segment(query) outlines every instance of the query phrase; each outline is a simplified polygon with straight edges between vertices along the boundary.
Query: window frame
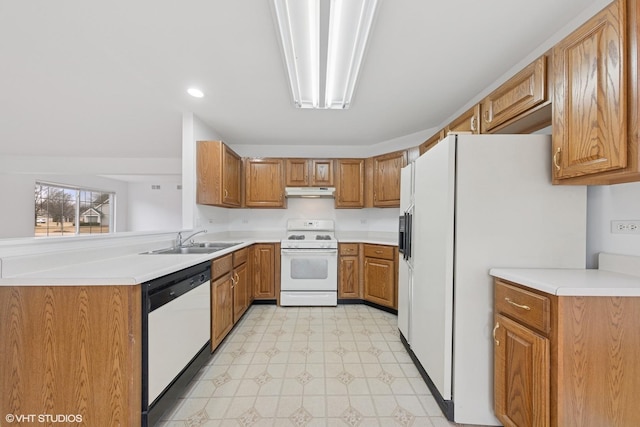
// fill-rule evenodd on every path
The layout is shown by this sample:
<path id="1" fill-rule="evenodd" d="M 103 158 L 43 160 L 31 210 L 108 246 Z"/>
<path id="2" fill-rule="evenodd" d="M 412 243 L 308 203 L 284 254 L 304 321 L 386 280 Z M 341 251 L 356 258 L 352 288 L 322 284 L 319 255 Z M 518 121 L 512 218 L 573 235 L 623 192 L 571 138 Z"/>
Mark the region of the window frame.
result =
<path id="1" fill-rule="evenodd" d="M 116 225 L 116 192 L 114 191 L 100 189 L 89 187 L 70 184 L 64 184 L 48 181 L 40 180 L 36 180 L 34 187 L 35 192 L 34 199 L 34 237 L 38 238 L 63 237 L 72 237 L 94 235 L 109 235 L 115 233 Z M 38 223 L 38 217 L 37 196 L 39 187 L 49 187 L 55 190 L 72 191 L 74 195 L 73 201 L 74 207 L 74 232 L 63 232 L 59 234 L 51 234 L 48 226 L 45 234 L 36 234 Z M 81 198 L 84 192 L 108 194 L 109 212 L 108 232 L 80 233 L 81 211 L 81 203 L 87 202 Z M 51 217 L 47 211 L 47 225 Z M 95 208 L 92 204 L 88 209 Z"/>

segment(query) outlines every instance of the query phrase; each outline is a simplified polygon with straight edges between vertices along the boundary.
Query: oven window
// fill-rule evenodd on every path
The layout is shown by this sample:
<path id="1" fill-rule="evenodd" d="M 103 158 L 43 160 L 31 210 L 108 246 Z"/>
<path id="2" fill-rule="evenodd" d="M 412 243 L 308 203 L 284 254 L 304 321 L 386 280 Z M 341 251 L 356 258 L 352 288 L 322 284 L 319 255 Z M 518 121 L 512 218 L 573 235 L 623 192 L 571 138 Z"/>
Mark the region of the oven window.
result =
<path id="1" fill-rule="evenodd" d="M 327 279 L 328 275 L 328 259 L 306 258 L 297 258 L 291 260 L 291 269 L 290 273 L 292 279 Z"/>

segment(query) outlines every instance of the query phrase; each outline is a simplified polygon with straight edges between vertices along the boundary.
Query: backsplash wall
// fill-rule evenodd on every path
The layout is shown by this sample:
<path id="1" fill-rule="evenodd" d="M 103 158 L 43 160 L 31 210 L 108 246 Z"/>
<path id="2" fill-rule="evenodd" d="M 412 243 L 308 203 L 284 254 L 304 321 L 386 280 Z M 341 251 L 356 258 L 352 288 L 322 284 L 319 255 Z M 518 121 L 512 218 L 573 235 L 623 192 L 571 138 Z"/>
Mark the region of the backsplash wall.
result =
<path id="1" fill-rule="evenodd" d="M 334 219 L 337 231 L 371 231 L 392 232 L 396 231 L 399 208 L 339 209 L 334 209 L 334 199 L 296 199 L 288 199 L 287 209 L 228 209 L 228 225 L 230 231 L 248 231 L 253 230 L 285 232 L 288 219 Z"/>
<path id="2" fill-rule="evenodd" d="M 640 234 L 615 234 L 611 232 L 611 220 L 640 220 L 640 182 L 621 184 L 607 186 L 594 186 L 588 187 L 587 208 L 587 268 L 597 268 L 597 253 L 604 252 L 632 255 L 640 255 Z"/>

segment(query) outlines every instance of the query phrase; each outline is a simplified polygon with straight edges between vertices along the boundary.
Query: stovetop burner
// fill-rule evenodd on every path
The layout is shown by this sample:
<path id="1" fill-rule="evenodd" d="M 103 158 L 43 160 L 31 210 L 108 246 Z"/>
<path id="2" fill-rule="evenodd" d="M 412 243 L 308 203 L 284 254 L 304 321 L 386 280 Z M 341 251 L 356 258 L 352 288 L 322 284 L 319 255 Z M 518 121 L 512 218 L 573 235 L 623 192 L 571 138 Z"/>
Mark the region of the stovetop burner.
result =
<path id="1" fill-rule="evenodd" d="M 281 242 L 281 249 L 287 250 L 294 249 L 337 249 L 338 244 L 334 232 L 335 229 L 333 220 L 317 220 L 289 219 L 287 222 L 287 233 Z"/>

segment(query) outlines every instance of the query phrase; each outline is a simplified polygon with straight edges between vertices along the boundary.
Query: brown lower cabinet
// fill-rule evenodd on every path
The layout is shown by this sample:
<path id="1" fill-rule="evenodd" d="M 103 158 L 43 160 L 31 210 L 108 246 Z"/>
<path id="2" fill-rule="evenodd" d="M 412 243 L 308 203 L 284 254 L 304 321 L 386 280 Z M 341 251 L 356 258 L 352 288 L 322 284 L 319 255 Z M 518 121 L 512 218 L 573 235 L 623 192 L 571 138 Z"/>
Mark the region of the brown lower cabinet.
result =
<path id="1" fill-rule="evenodd" d="M 396 267 L 398 259 L 397 252 L 397 247 L 382 245 L 363 244 L 364 258 L 363 272 L 364 286 L 364 291 L 363 296 L 365 301 L 368 301 L 397 310 L 397 269 Z"/>
<path id="2" fill-rule="evenodd" d="M 253 285 L 253 295 L 256 300 L 275 300 L 279 301 L 280 267 L 280 244 L 264 243 L 266 244 L 256 244 L 251 247 L 251 274 Z"/>
<path id="3" fill-rule="evenodd" d="M 233 253 L 232 289 L 233 299 L 233 323 L 235 324 L 242 316 L 246 311 L 253 300 L 253 293 L 250 287 L 247 263 L 249 248 L 243 248 Z"/>
<path id="4" fill-rule="evenodd" d="M 363 300 L 393 309 L 397 309 L 398 261 L 397 247 L 385 245 L 350 243 L 339 243 L 338 286 L 338 298 Z"/>
<path id="5" fill-rule="evenodd" d="M 231 330 L 234 324 L 233 280 L 232 269 L 233 271 L 233 254 L 230 253 L 222 257 L 212 260 L 211 277 L 211 351 L 213 352 Z"/>
<path id="6" fill-rule="evenodd" d="M 338 283 L 338 299 L 362 299 L 361 283 L 360 276 L 360 268 L 359 243 L 339 243 L 339 250 Z"/>
<path id="7" fill-rule="evenodd" d="M 253 295 L 249 281 L 248 266 L 248 255 L 251 248 L 247 247 L 221 257 L 212 260 L 211 277 L 211 351 L 213 352 L 232 329 L 235 324 L 246 311 L 253 300 Z"/>
<path id="8" fill-rule="evenodd" d="M 0 287 L 0 409 L 2 425 L 51 424 L 36 419 L 4 424 L 5 415 L 27 416 L 34 414 L 66 417 L 65 422 L 53 421 L 56 425 L 116 426 L 141 426 L 142 388 L 141 363 L 141 321 L 142 297 L 140 285 L 128 286 L 24 286 Z"/>
<path id="9" fill-rule="evenodd" d="M 506 426 L 598 427 L 603 426 L 640 426 L 640 412 L 637 407 L 640 396 L 640 365 L 637 360 L 640 349 L 640 297 L 582 296 L 556 296 L 537 291 L 500 279 L 495 279 L 494 372 L 494 392 L 496 417 Z"/>

